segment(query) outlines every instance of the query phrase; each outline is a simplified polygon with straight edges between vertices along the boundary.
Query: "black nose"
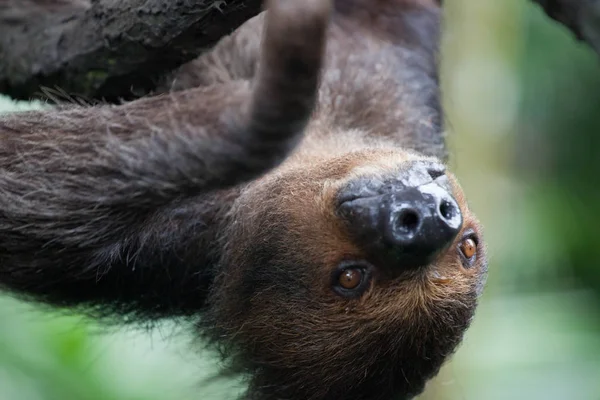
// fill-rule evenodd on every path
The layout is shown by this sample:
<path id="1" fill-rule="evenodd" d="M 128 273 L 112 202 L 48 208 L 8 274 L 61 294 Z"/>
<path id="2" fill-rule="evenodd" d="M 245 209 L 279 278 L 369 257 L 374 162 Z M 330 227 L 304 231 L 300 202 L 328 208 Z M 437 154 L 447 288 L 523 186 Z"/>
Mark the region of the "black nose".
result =
<path id="1" fill-rule="evenodd" d="M 415 188 L 409 188 L 392 194 L 379 205 L 380 211 L 378 221 L 384 243 L 398 251 L 402 264 L 409 267 L 428 264 L 440 251 L 445 249 L 453 240 L 459 232 L 462 221 L 460 210 L 454 199 L 442 188 L 433 183 Z"/>
<path id="2" fill-rule="evenodd" d="M 371 178 L 361 178 L 352 182 L 340 192 L 339 212 L 352 234 L 364 248 L 377 258 L 384 258 L 385 263 L 396 269 L 412 268 L 426 265 L 451 244 L 461 229 L 462 223 L 462 216 L 459 206 L 451 194 L 451 188 L 442 166 L 426 162 L 415 162 L 400 172 L 385 179 Z"/>

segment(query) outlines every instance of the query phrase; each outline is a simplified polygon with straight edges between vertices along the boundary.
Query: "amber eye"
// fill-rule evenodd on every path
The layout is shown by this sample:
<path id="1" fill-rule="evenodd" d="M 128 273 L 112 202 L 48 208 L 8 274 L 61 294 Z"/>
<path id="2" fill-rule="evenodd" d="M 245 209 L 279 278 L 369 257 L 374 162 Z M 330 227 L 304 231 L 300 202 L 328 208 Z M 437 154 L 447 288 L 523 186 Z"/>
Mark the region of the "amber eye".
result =
<path id="1" fill-rule="evenodd" d="M 344 288 L 349 290 L 354 289 L 359 286 L 362 280 L 363 274 L 362 270 L 355 268 L 350 268 L 343 271 L 339 278 L 339 285 Z"/>
<path id="2" fill-rule="evenodd" d="M 364 261 L 343 261 L 333 273 L 332 280 L 332 285 L 335 292 L 343 297 L 354 298 L 361 296 L 369 286 L 370 277 L 371 275 L 372 265 Z"/>
<path id="3" fill-rule="evenodd" d="M 459 246 L 460 250 L 465 257 L 465 258 L 470 259 L 476 254 L 477 248 L 477 244 L 474 239 L 470 238 L 466 238 L 461 242 Z"/>

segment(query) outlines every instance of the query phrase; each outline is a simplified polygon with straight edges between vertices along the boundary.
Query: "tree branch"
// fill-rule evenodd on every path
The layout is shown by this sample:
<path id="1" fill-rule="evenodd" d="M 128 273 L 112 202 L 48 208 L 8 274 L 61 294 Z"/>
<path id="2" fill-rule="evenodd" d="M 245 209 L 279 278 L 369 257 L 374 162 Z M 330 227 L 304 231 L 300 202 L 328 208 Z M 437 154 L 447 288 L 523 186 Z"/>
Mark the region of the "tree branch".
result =
<path id="1" fill-rule="evenodd" d="M 576 38 L 585 42 L 589 45 L 600 55 L 600 0 L 532 0 L 541 5 L 545 11 L 547 15 L 569 28 Z"/>
<path id="2" fill-rule="evenodd" d="M 0 0 L 0 91 L 17 99 L 28 99 L 40 92 L 40 86 L 57 87 L 70 94 L 76 94 L 87 98 L 114 101 L 142 96 L 153 90 L 160 76 L 192 59 L 261 10 L 262 1 L 256 0 Z"/>

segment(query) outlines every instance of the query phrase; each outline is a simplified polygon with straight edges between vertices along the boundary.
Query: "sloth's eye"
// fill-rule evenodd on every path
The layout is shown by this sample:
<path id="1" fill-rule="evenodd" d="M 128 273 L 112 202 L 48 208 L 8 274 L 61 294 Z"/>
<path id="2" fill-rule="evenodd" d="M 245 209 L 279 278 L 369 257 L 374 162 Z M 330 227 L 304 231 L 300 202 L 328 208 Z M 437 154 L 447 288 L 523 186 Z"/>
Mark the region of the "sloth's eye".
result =
<path id="1" fill-rule="evenodd" d="M 466 259 L 472 262 L 472 258 L 476 255 L 477 249 L 477 243 L 473 238 L 469 237 L 461 241 L 459 245 L 459 249 L 463 255 Z"/>
<path id="2" fill-rule="evenodd" d="M 363 273 L 361 269 L 357 268 L 350 268 L 343 271 L 339 278 L 339 285 L 346 289 L 354 289 L 359 286 L 361 282 L 363 277 Z"/>
<path id="3" fill-rule="evenodd" d="M 371 264 L 361 261 L 355 261 L 351 262 L 345 261 L 340 264 L 333 274 L 332 285 L 335 292 L 344 297 L 358 297 L 368 288 L 371 272 Z"/>

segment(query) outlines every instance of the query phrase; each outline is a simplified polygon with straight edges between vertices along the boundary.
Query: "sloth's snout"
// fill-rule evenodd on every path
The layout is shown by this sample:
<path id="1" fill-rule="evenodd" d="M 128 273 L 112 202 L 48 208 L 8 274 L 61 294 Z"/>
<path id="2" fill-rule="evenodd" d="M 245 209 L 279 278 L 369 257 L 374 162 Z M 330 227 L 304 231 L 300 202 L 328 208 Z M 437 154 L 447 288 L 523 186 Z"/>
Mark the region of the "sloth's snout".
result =
<path id="1" fill-rule="evenodd" d="M 411 163 L 399 172 L 383 179 L 363 177 L 350 182 L 339 194 L 339 214 L 346 224 L 350 232 L 357 240 L 372 256 L 395 268 L 407 269 L 426 265 L 451 244 L 462 227 L 462 215 L 458 204 L 451 194 L 452 189 L 441 164 L 419 161 Z"/>
<path id="2" fill-rule="evenodd" d="M 454 199 L 444 190 L 434 183 L 414 188 L 408 188 L 389 195 L 379 205 L 371 203 L 370 208 L 378 207 L 380 211 L 377 222 L 384 245 L 394 248 L 399 256 L 399 261 L 402 266 L 409 267 L 427 265 L 441 251 L 447 248 L 452 242 L 461 228 L 462 218 L 460 210 Z"/>

